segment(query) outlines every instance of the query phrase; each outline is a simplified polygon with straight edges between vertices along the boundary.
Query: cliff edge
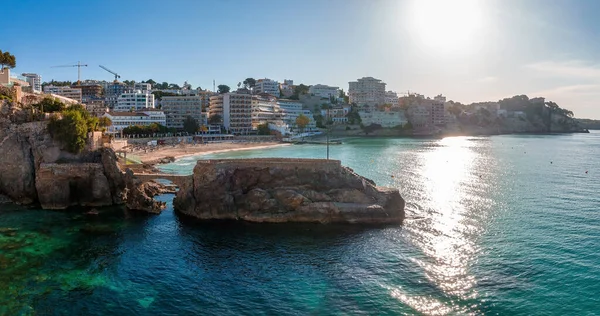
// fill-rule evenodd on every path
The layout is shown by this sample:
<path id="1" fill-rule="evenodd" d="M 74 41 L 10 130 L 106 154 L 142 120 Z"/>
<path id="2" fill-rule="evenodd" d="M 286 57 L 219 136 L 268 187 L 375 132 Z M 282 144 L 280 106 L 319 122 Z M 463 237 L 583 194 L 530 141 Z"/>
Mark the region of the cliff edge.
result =
<path id="1" fill-rule="evenodd" d="M 302 159 L 231 159 L 198 161 L 193 174 L 181 185 L 174 201 L 175 210 L 182 214 L 204 220 L 217 219 L 244 220 L 254 222 L 301 222 L 378 224 L 401 223 L 404 218 L 404 201 L 396 189 L 378 187 L 370 180 L 359 176 L 336 160 Z"/>

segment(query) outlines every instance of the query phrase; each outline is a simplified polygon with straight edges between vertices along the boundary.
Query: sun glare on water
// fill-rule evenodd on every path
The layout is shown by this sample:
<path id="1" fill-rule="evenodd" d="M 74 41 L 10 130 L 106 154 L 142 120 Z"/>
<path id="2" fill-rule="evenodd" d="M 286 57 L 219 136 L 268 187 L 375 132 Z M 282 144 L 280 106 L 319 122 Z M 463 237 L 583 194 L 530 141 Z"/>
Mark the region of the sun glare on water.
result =
<path id="1" fill-rule="evenodd" d="M 409 31 L 422 45 L 432 48 L 436 48 L 447 52 L 454 51 L 466 51 L 473 48 L 471 46 L 482 40 L 482 36 L 484 25 L 484 2 L 480 0 L 411 0 L 406 7 L 406 20 Z"/>

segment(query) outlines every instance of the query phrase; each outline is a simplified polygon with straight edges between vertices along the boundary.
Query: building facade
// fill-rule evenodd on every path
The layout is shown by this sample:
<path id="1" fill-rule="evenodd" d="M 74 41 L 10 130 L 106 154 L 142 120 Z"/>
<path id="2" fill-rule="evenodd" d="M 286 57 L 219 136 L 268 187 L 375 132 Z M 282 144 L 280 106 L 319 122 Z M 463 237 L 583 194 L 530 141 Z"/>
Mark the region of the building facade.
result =
<path id="1" fill-rule="evenodd" d="M 371 106 L 377 105 L 381 105 L 385 103 L 385 88 L 386 84 L 380 80 L 372 77 L 364 77 L 353 82 L 349 82 L 349 87 L 348 94 L 350 103 L 354 103 L 360 106 L 366 105 Z"/>
<path id="2" fill-rule="evenodd" d="M 293 96 L 293 89 L 294 87 L 293 80 L 285 79 L 283 83 L 280 84 L 281 94 L 283 94 L 279 97 L 290 97 L 292 94 Z"/>
<path id="3" fill-rule="evenodd" d="M 95 84 L 88 84 L 90 85 L 85 85 L 71 86 L 74 88 L 81 89 L 82 93 L 82 103 L 86 104 L 92 102 L 94 102 L 101 99 L 104 101 L 102 97 L 103 92 L 103 88 L 101 85 Z"/>
<path id="4" fill-rule="evenodd" d="M 33 73 L 23 73 L 22 76 L 25 77 L 27 82 L 28 82 L 34 93 L 38 93 L 42 92 L 42 79 L 40 75 Z"/>
<path id="5" fill-rule="evenodd" d="M 136 91 L 140 91 L 144 92 L 153 90 L 152 89 L 152 85 L 150 83 L 146 83 L 136 82 L 134 85 L 133 89 Z"/>
<path id="6" fill-rule="evenodd" d="M 165 113 L 166 119 L 166 126 L 170 128 L 183 129 L 186 118 L 190 117 L 194 118 L 199 125 L 208 125 L 206 113 L 202 111 L 204 102 L 202 95 L 188 95 L 186 96 L 164 96 L 160 102 L 161 106 L 161 110 Z"/>
<path id="7" fill-rule="evenodd" d="M 251 94 L 241 93 L 227 93 L 216 95 L 210 97 L 209 120 L 211 123 L 215 123 L 210 119 L 218 115 L 221 117 L 223 126 L 231 133 L 238 134 L 248 134 L 252 132 L 252 115 L 253 97 Z"/>
<path id="8" fill-rule="evenodd" d="M 82 101 L 82 90 L 79 88 L 74 88 L 67 86 L 57 86 L 49 85 L 44 87 L 44 93 L 48 94 L 52 94 L 68 98 L 76 101 L 79 103 L 83 102 Z"/>
<path id="9" fill-rule="evenodd" d="M 117 105 L 113 108 L 117 112 L 122 112 L 134 110 L 135 111 L 143 109 L 153 109 L 155 104 L 155 100 L 154 95 L 147 91 L 146 92 L 136 91 L 137 92 L 125 93 L 121 94 L 117 99 Z"/>
<path id="10" fill-rule="evenodd" d="M 166 126 L 166 117 L 163 111 L 149 110 L 144 110 L 146 111 L 134 112 L 106 112 L 103 116 L 111 119 L 112 125 L 108 127 L 107 132 L 114 134 L 121 133 L 122 130 L 127 127 L 136 125 L 141 126 L 148 126 L 154 123 Z"/>
<path id="11" fill-rule="evenodd" d="M 332 97 L 337 99 L 339 95 L 339 87 L 330 86 L 326 85 L 318 84 L 309 87 L 309 94 L 323 98 L 325 98 L 329 99 Z"/>
<path id="12" fill-rule="evenodd" d="M 396 92 L 392 91 L 387 91 L 385 94 L 385 104 L 389 104 L 393 106 L 391 107 L 399 107 L 399 98 Z"/>
<path id="13" fill-rule="evenodd" d="M 131 91 L 128 86 L 121 82 L 112 82 L 107 85 L 104 92 L 105 96 L 105 102 L 106 106 L 112 109 L 117 106 L 118 98 L 124 93 Z"/>
<path id="14" fill-rule="evenodd" d="M 374 124 L 380 125 L 385 128 L 401 127 L 408 123 L 403 111 L 392 111 L 388 109 L 383 111 L 378 110 L 368 111 L 358 111 L 363 125 L 368 126 Z"/>
<path id="15" fill-rule="evenodd" d="M 98 117 L 102 116 L 108 112 L 108 108 L 105 105 L 105 104 L 104 100 L 92 100 L 85 103 L 85 107 L 88 112 L 94 116 Z"/>
<path id="16" fill-rule="evenodd" d="M 316 129 L 316 123 L 314 119 L 313 115 L 311 111 L 307 109 L 303 109 L 303 105 L 299 101 L 289 100 L 285 100 L 281 99 L 277 101 L 281 113 L 281 117 L 283 121 L 291 127 L 297 128 L 296 123 L 296 118 L 301 115 L 308 117 L 309 123 L 304 129 L 304 131 L 312 131 Z"/>
<path id="17" fill-rule="evenodd" d="M 253 87 L 253 91 L 256 95 L 257 94 L 265 93 L 273 95 L 280 98 L 279 84 L 278 82 L 267 78 L 264 79 L 258 79 L 256 82 L 255 86 Z"/>

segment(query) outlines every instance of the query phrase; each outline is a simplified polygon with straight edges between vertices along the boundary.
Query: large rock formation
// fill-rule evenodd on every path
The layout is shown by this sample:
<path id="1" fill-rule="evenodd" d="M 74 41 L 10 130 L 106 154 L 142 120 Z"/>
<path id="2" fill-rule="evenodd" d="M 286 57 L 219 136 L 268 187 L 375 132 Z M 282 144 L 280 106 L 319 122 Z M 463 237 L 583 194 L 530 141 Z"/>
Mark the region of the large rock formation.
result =
<path id="1" fill-rule="evenodd" d="M 341 166 L 340 161 L 309 159 L 232 159 L 230 160 L 218 160 L 198 161 L 192 176 L 181 185 L 174 202 L 175 210 L 180 213 L 201 219 L 232 219 L 259 222 L 283 222 L 362 223 L 377 224 L 402 222 L 404 218 L 404 201 L 396 189 L 376 187 L 373 182 L 356 174 L 350 169 Z"/>
<path id="2" fill-rule="evenodd" d="M 127 209 L 149 212 L 150 213 L 159 214 L 165 207 L 167 203 L 156 201 L 152 198 L 156 195 L 161 193 L 161 188 L 156 183 L 150 182 L 143 182 L 135 177 L 131 169 L 127 169 L 125 173 L 125 185 L 126 183 L 125 198 Z"/>

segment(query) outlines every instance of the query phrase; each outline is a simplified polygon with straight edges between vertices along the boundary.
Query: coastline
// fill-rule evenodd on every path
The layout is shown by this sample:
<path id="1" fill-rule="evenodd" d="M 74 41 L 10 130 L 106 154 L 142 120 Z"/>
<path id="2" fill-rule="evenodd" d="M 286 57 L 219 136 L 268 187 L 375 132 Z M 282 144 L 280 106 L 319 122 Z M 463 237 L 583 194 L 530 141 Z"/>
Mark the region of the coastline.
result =
<path id="1" fill-rule="evenodd" d="M 277 142 L 269 142 L 267 143 L 218 143 L 199 145 L 188 145 L 173 147 L 161 147 L 148 151 L 139 150 L 131 152 L 130 154 L 136 156 L 145 164 L 157 164 L 167 157 L 171 157 L 176 160 L 187 157 L 229 152 L 257 149 L 265 149 L 291 145 L 290 144 Z"/>

